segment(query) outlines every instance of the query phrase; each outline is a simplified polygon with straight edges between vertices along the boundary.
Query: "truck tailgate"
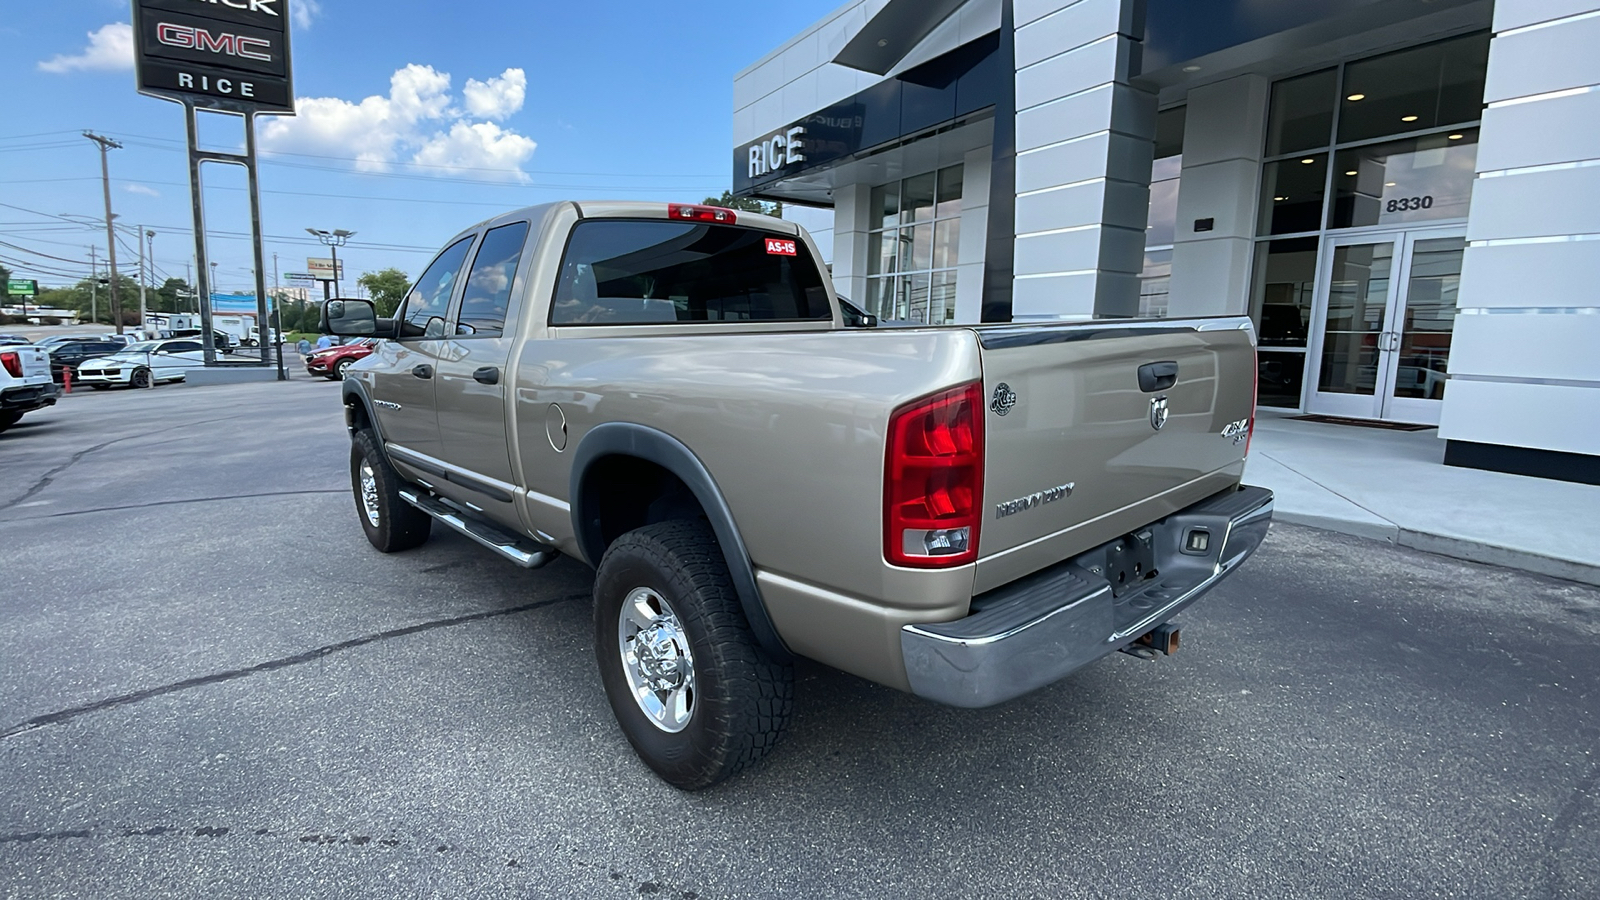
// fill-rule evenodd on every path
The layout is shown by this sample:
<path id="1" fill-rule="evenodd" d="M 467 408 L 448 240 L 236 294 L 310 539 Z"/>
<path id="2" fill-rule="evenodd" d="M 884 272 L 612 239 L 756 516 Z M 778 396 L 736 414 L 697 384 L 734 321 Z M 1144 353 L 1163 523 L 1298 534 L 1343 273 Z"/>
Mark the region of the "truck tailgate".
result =
<path id="1" fill-rule="evenodd" d="M 1246 318 L 1148 322 L 1092 322 L 978 328 L 988 409 L 984 493 L 986 513 L 980 532 L 975 592 L 988 590 L 1139 528 L 1237 482 L 1242 471 L 1247 423 L 1254 411 L 1254 335 Z"/>
<path id="2" fill-rule="evenodd" d="M 35 346 L 10 346 L 2 349 L 7 352 L 15 352 L 20 360 L 22 383 L 28 385 L 51 383 L 52 379 L 49 354 L 45 349 Z"/>

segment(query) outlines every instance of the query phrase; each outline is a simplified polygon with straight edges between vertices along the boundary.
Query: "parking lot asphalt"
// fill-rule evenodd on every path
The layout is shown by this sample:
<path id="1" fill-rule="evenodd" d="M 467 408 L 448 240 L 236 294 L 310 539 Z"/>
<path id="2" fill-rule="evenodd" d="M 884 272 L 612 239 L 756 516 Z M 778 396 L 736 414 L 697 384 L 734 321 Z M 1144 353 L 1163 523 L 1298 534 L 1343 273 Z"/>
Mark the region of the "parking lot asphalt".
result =
<path id="1" fill-rule="evenodd" d="M 588 629 L 590 571 L 568 559 L 532 573 L 507 565 L 443 529 L 421 550 L 384 557 L 365 543 L 351 502 L 338 385 L 305 381 L 74 395 L 0 436 L 0 897 L 642 897 L 1531 897 L 1600 897 L 1600 590 L 1282 524 L 1242 570 L 1185 615 L 1182 652 L 1152 663 L 1117 654 L 1052 687 L 988 711 L 944 709 L 815 665 L 801 664 L 792 733 L 765 765 L 702 794 L 681 794 L 650 775 L 616 729 L 597 679 Z"/>

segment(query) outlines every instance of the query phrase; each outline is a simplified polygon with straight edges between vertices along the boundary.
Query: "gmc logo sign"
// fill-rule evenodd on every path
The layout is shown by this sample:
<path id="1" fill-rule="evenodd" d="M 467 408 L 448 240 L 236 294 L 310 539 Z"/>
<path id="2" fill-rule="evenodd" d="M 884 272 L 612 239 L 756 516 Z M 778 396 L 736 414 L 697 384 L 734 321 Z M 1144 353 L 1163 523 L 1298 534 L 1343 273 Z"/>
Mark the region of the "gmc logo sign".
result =
<path id="1" fill-rule="evenodd" d="M 214 34 L 203 28 L 165 23 L 159 23 L 156 29 L 157 40 L 162 44 L 173 47 L 225 55 L 264 62 L 272 62 L 271 43 L 266 40 L 225 33 Z"/>

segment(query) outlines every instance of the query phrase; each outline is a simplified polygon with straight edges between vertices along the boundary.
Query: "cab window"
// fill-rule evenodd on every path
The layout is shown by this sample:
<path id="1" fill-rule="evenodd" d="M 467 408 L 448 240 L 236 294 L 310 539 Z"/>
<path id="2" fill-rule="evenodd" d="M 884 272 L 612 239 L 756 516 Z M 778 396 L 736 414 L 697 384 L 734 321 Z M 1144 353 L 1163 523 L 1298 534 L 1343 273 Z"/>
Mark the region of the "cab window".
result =
<path id="1" fill-rule="evenodd" d="M 445 333 L 444 323 L 457 277 L 463 266 L 474 238 L 468 237 L 460 240 L 442 252 L 415 283 L 406 298 L 399 331 L 400 338 L 442 338 Z"/>
<path id="2" fill-rule="evenodd" d="M 503 333 L 513 286 L 513 281 L 529 229 L 528 223 L 520 222 L 488 230 L 477 253 L 465 287 L 456 329 L 457 335 L 499 336 Z"/>
<path id="3" fill-rule="evenodd" d="M 831 318 L 832 312 L 820 272 L 804 242 L 760 230 L 727 225 L 656 220 L 599 219 L 581 222 L 575 227 L 566 251 L 550 318 L 553 325 L 607 325 L 680 324 L 734 321 L 793 321 Z"/>

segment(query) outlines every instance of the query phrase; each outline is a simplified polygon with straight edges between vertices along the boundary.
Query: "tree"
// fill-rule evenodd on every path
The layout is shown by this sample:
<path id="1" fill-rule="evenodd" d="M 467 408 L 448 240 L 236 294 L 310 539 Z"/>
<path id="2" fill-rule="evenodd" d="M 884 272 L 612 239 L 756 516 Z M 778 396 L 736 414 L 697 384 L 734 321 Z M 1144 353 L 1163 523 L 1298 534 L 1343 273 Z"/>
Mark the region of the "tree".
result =
<path id="1" fill-rule="evenodd" d="M 169 278 L 156 290 L 155 296 L 151 303 L 152 309 L 158 312 L 173 313 L 186 312 L 194 309 L 194 287 L 183 279 Z"/>
<path id="2" fill-rule="evenodd" d="M 781 202 L 769 203 L 752 198 L 735 197 L 731 191 L 725 190 L 720 197 L 707 197 L 703 202 L 707 205 L 773 216 L 781 218 L 783 209 Z"/>
<path id="3" fill-rule="evenodd" d="M 392 317 L 398 309 L 405 296 L 410 284 L 408 276 L 402 270 L 391 267 L 375 272 L 366 272 L 358 279 L 358 283 L 366 289 L 376 308 L 379 317 Z"/>

